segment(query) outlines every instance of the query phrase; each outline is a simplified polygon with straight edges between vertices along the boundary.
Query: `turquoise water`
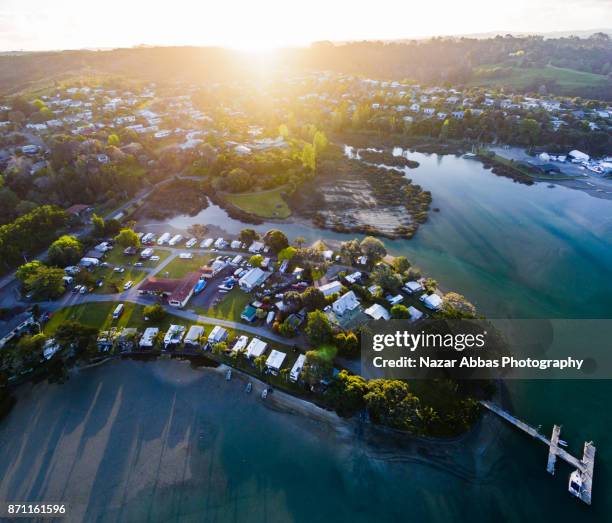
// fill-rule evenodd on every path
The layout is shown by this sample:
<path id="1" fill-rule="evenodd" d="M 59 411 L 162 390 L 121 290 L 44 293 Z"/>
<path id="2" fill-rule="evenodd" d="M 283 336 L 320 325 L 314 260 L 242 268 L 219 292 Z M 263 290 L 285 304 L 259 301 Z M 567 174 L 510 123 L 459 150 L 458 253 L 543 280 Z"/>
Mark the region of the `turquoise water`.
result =
<path id="1" fill-rule="evenodd" d="M 208 372 L 194 371 L 171 361 L 148 364 L 123 362 L 83 372 L 65 385 L 39 385 L 23 395 L 16 410 L 0 426 L 0 498 L 60 498 L 75 502 L 86 521 L 390 521 L 405 520 L 441 522 L 460 521 L 608 521 L 612 510 L 610 411 L 607 403 L 612 391 L 609 381 L 509 382 L 507 401 L 521 418 L 548 431 L 554 422 L 563 424 L 563 436 L 578 455 L 585 440 L 594 440 L 598 448 L 592 507 L 583 506 L 566 492 L 569 467 L 561 464 L 554 479 L 545 473 L 546 448 L 496 420 L 488 419 L 463 441 L 433 446 L 357 431 L 344 436 L 323 425 L 266 409 L 254 398 L 246 398 L 240 387 Z M 603 318 L 611 316 L 612 203 L 569 188 L 539 184 L 527 186 L 493 175 L 475 162 L 449 156 L 410 155 L 422 165 L 407 174 L 434 194 L 433 206 L 440 208 L 410 241 L 387 241 L 390 252 L 404 254 L 447 288 L 466 294 L 488 317 Z M 193 223 L 214 223 L 233 233 L 244 227 L 213 205 L 194 218 L 178 217 L 169 224 L 180 228 Z M 297 224 L 274 225 L 293 237 L 345 239 L 341 235 Z"/>

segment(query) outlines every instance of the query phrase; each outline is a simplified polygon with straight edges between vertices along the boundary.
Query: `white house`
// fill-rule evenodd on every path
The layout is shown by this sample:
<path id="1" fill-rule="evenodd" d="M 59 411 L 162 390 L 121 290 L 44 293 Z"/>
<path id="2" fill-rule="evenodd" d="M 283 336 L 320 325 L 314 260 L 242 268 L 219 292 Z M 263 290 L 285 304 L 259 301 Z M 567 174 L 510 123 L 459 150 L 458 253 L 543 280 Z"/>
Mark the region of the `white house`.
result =
<path id="1" fill-rule="evenodd" d="M 302 371 L 306 359 L 304 354 L 300 354 L 294 364 L 290 372 L 290 380 L 293 382 L 297 382 Z"/>
<path id="2" fill-rule="evenodd" d="M 272 350 L 266 361 L 266 367 L 270 370 L 272 374 L 278 374 L 279 371 L 286 357 L 286 353 L 281 352 L 276 350 Z"/>
<path id="3" fill-rule="evenodd" d="M 204 327 L 197 325 L 192 325 L 186 335 L 184 339 L 184 344 L 197 347 L 200 346 L 200 342 L 202 337 L 204 333 Z"/>
<path id="4" fill-rule="evenodd" d="M 430 295 L 425 294 L 420 297 L 420 299 L 424 304 L 427 307 L 432 310 L 439 310 L 442 305 L 442 298 L 438 295 L 434 293 Z"/>
<path id="5" fill-rule="evenodd" d="M 333 281 L 319 287 L 318 289 L 322 292 L 325 297 L 333 295 L 338 293 L 342 291 L 342 284 L 338 281 Z"/>
<path id="6" fill-rule="evenodd" d="M 408 281 L 403 287 L 404 290 L 410 294 L 414 294 L 414 293 L 423 291 L 424 287 L 419 282 L 415 281 Z"/>
<path id="7" fill-rule="evenodd" d="M 210 248 L 213 243 L 214 240 L 212 238 L 208 238 L 204 240 L 203 240 L 200 245 L 200 248 L 205 249 L 206 249 Z"/>
<path id="8" fill-rule="evenodd" d="M 580 162 L 584 162 L 589 161 L 590 157 L 589 155 L 578 150 L 573 150 L 567 155 L 572 159 Z"/>
<path id="9" fill-rule="evenodd" d="M 149 349 L 153 347 L 156 338 L 159 332 L 159 328 L 153 327 L 148 327 L 144 332 L 139 343 L 140 348 L 145 349 Z"/>
<path id="10" fill-rule="evenodd" d="M 261 356 L 265 351 L 267 347 L 267 343 L 258 338 L 254 337 L 247 346 L 246 351 L 247 357 L 252 358 L 256 358 Z"/>
<path id="11" fill-rule="evenodd" d="M 386 297 L 387 302 L 389 302 L 391 306 L 398 304 L 402 302 L 404 298 L 401 294 L 396 294 L 398 295 L 392 296 L 390 295 Z"/>
<path id="12" fill-rule="evenodd" d="M 355 272 L 353 273 L 348 275 L 344 278 L 351 284 L 354 284 L 361 280 L 362 275 L 361 272 Z"/>
<path id="13" fill-rule="evenodd" d="M 251 268 L 239 281 L 239 285 L 242 290 L 246 292 L 250 292 L 259 285 L 266 279 L 269 274 L 261 269 L 259 268 Z"/>
<path id="14" fill-rule="evenodd" d="M 171 345 L 175 345 L 181 342 L 183 338 L 186 328 L 182 325 L 171 325 L 164 338 L 164 347 L 167 348 Z"/>
<path id="15" fill-rule="evenodd" d="M 263 251 L 265 246 L 263 242 L 258 241 L 254 241 L 250 246 L 248 250 L 252 253 L 259 253 Z"/>
<path id="16" fill-rule="evenodd" d="M 414 307 L 415 306 L 409 306 L 408 309 L 412 321 L 415 321 L 423 317 L 423 312 L 422 312 Z"/>
<path id="17" fill-rule="evenodd" d="M 230 247 L 233 249 L 240 249 L 242 245 L 242 243 L 238 240 L 234 240 L 230 243 Z"/>
<path id="18" fill-rule="evenodd" d="M 241 351 L 245 349 L 248 343 L 248 337 L 244 335 L 241 335 L 236 341 L 232 348 L 232 351 L 237 352 Z"/>
<path id="19" fill-rule="evenodd" d="M 219 343 L 223 341 L 227 338 L 228 334 L 227 330 L 220 326 L 215 326 L 211 331 L 208 337 L 208 343 Z"/>
<path id="20" fill-rule="evenodd" d="M 348 311 L 352 311 L 359 307 L 360 303 L 353 291 L 349 291 L 336 300 L 332 305 L 332 309 L 337 316 L 341 316 Z"/>
<path id="21" fill-rule="evenodd" d="M 89 267 L 96 266 L 100 264 L 100 260 L 96 258 L 84 257 L 80 260 L 79 264 L 80 266 L 88 268 Z"/>
<path id="22" fill-rule="evenodd" d="M 371 307 L 367 308 L 364 312 L 375 320 L 381 320 L 379 319 L 390 320 L 390 314 L 384 307 L 379 304 L 375 303 Z"/>

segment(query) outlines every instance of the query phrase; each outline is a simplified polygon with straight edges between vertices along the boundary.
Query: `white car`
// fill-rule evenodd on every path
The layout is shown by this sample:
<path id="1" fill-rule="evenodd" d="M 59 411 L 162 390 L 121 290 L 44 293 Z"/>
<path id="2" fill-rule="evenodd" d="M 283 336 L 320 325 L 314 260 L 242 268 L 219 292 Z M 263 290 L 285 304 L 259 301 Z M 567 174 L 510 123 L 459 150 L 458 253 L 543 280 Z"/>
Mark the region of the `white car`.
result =
<path id="1" fill-rule="evenodd" d="M 125 268 L 123 267 L 115 267 L 114 270 L 114 272 L 118 273 L 122 273 L 125 272 Z"/>
<path id="2" fill-rule="evenodd" d="M 125 283 L 123 287 L 124 287 L 124 290 L 128 290 L 129 289 L 133 286 L 134 282 L 130 280 Z"/>

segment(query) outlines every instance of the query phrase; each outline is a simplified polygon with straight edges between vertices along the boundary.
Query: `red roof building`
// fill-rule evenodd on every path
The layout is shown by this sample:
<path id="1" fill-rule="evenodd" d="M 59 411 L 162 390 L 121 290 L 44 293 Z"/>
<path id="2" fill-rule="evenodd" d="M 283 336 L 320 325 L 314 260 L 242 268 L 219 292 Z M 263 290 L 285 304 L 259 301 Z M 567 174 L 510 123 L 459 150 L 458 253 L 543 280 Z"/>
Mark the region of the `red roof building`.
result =
<path id="1" fill-rule="evenodd" d="M 167 296 L 169 305 L 180 308 L 185 306 L 194 293 L 194 289 L 200 278 L 200 273 L 196 272 L 191 272 L 181 279 L 168 279 L 152 277 L 145 281 L 139 288 L 139 292 L 149 294 L 160 294 Z"/>

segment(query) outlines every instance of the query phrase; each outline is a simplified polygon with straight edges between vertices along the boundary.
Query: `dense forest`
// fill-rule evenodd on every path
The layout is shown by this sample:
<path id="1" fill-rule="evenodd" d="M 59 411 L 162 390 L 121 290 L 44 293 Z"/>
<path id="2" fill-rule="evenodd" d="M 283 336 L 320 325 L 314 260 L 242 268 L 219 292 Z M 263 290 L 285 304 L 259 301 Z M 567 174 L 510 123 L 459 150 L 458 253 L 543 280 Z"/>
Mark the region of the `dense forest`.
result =
<path id="1" fill-rule="evenodd" d="M 524 37 L 500 36 L 489 39 L 463 38 L 435 38 L 428 40 L 393 42 L 355 42 L 339 45 L 326 42 L 315 43 L 310 48 L 283 50 L 277 62 L 280 71 L 291 70 L 295 72 L 325 69 L 379 78 L 404 79 L 425 84 L 490 85 L 522 91 L 534 91 L 543 87 L 553 94 L 611 100 L 612 96 L 612 41 L 605 33 L 597 33 L 588 38 L 565 38 L 547 39 L 537 36 Z M 165 81 L 169 78 L 188 81 L 205 81 L 238 78 L 253 72 L 254 61 L 238 52 L 219 48 L 171 47 L 144 47 L 107 51 L 75 51 L 13 54 L 0 56 L 0 93 L 10 94 L 47 82 L 77 75 L 122 75 L 149 80 Z"/>

